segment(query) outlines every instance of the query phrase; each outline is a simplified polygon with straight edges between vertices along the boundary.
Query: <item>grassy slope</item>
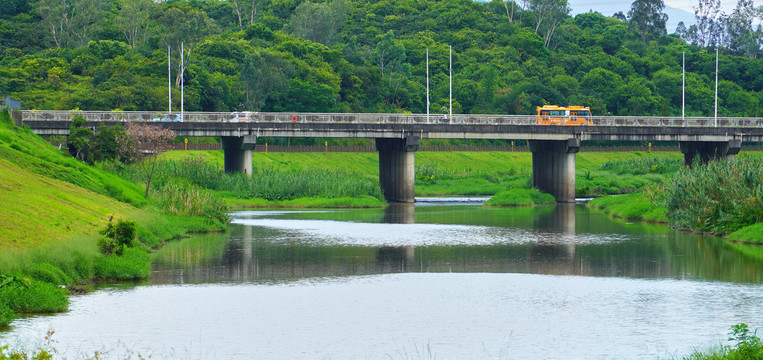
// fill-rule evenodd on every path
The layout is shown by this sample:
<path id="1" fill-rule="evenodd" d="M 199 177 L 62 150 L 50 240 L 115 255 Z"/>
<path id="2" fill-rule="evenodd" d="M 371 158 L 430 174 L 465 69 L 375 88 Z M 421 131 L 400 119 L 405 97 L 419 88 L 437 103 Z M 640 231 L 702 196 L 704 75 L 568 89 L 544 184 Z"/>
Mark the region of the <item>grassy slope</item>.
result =
<path id="1" fill-rule="evenodd" d="M 0 249 L 33 247 L 84 234 L 93 234 L 107 222 L 110 216 L 125 217 L 135 214 L 135 208 L 114 198 L 140 205 L 146 203 L 137 185 L 124 181 L 115 176 L 85 165 L 63 154 L 57 149 L 29 131 L 12 125 L 7 112 L 0 112 L 0 190 L 0 201 L 3 205 L 0 209 Z"/>
<path id="2" fill-rule="evenodd" d="M 71 184 L 34 174 L 24 170 L 6 160 L 0 160 L 0 203 L 4 204 L 0 209 L 0 248 L 15 248 L 32 247 L 79 235 L 95 233 L 102 228 L 112 214 L 118 218 L 130 217 L 136 210 L 129 205 Z"/>

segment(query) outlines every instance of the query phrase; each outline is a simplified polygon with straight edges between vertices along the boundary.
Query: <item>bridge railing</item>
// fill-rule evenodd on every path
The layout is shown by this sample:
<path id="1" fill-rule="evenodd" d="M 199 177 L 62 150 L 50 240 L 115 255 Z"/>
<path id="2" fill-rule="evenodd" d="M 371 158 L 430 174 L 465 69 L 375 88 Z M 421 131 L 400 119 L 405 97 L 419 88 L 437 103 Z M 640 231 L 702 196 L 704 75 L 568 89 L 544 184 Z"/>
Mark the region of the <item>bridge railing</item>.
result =
<path id="1" fill-rule="evenodd" d="M 180 113 L 132 111 L 64 111 L 42 110 L 22 110 L 22 121 L 70 121 L 76 116 L 83 116 L 87 121 L 130 122 L 199 122 L 286 123 L 290 122 L 309 123 L 409 124 L 457 124 L 480 125 L 535 125 L 538 118 L 534 115 L 498 115 L 476 114 L 455 114 L 451 116 L 444 114 L 357 113 L 284 113 L 262 112 L 190 112 Z M 713 127 L 758 128 L 763 127 L 763 118 L 730 118 L 692 117 L 685 118 L 669 117 L 632 116 L 628 117 L 603 116 L 590 118 L 590 125 L 597 126 L 693 127 Z"/>

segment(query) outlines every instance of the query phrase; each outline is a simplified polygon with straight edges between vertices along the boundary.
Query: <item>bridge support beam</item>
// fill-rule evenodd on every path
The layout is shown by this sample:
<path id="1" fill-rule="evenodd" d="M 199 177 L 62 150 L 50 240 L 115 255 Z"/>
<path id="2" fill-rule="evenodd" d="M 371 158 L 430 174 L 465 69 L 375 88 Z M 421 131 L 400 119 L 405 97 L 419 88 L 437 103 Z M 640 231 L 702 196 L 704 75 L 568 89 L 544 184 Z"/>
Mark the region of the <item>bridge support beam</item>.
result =
<path id="1" fill-rule="evenodd" d="M 418 149 L 419 141 L 418 137 L 408 137 L 400 139 L 380 138 L 374 139 L 379 156 L 379 179 L 382 192 L 386 200 L 391 203 L 413 203 L 415 200 L 414 195 L 415 173 L 415 151 Z"/>
<path id="2" fill-rule="evenodd" d="M 224 169 L 226 173 L 232 173 L 239 172 L 244 173 L 251 177 L 252 173 L 252 150 L 254 149 L 256 142 L 256 137 L 248 135 L 247 136 L 237 137 L 222 137 L 222 145 L 224 153 Z"/>
<path id="3" fill-rule="evenodd" d="M 741 140 L 732 140 L 728 141 L 719 142 L 699 141 L 681 141 L 679 144 L 680 150 L 684 155 L 684 161 L 686 166 L 691 166 L 694 160 L 694 158 L 698 156 L 702 164 L 706 164 L 712 159 L 729 161 L 734 159 L 736 154 L 738 154 L 741 148 Z"/>
<path id="4" fill-rule="evenodd" d="M 554 196 L 558 202 L 567 203 L 575 203 L 575 172 L 576 154 L 579 150 L 581 140 L 574 138 L 566 140 L 529 140 L 529 146 L 532 153 L 532 186 L 538 189 Z"/>

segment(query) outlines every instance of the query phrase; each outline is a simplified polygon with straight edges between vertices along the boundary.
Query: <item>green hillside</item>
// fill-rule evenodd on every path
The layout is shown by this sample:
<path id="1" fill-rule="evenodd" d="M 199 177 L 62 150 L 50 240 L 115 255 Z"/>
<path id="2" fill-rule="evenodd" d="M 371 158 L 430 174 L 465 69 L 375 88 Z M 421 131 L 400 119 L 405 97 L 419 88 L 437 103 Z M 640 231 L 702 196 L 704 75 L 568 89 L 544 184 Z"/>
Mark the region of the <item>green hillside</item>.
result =
<path id="1" fill-rule="evenodd" d="M 143 205 L 145 201 L 138 186 L 105 172 L 92 168 L 66 155 L 28 130 L 17 127 L 11 123 L 7 112 L 0 112 L 0 189 L 0 201 L 3 205 L 0 209 L 0 248 L 20 248 L 36 246 L 85 234 L 95 234 L 111 217 L 126 218 L 135 214 L 137 208 L 118 200 L 128 201 L 136 205 Z"/>
<path id="2" fill-rule="evenodd" d="M 173 89 L 173 109 L 179 109 L 181 77 L 185 86 L 184 108 L 188 111 L 408 112 L 426 113 L 427 53 L 432 114 L 449 111 L 450 79 L 453 83 L 453 113 L 531 114 L 542 104 L 589 105 L 595 115 L 681 115 L 682 56 L 685 52 L 686 116 L 710 116 L 714 115 L 715 69 L 715 43 L 720 46 L 718 116 L 763 116 L 763 52 L 759 41 L 763 29 L 754 27 L 763 14 L 744 1 L 732 15 L 717 14 L 713 27 L 666 29 L 661 17 L 662 1 L 637 0 L 617 18 L 589 12 L 571 17 L 565 1 L 533 0 L 527 2 L 452 0 L 334 0 L 326 1 L 282 0 L 264 1 L 170 0 L 159 3 L 149 0 L 68 1 L 69 7 L 61 7 L 62 2 L 43 0 L 10 0 L 0 6 L 0 93 L 22 100 L 26 109 L 139 110 L 167 111 L 168 66 Z M 186 71 L 180 75 L 181 41 Z M 452 47 L 452 79 L 449 61 Z M 173 55 L 168 65 L 168 48 Z"/>

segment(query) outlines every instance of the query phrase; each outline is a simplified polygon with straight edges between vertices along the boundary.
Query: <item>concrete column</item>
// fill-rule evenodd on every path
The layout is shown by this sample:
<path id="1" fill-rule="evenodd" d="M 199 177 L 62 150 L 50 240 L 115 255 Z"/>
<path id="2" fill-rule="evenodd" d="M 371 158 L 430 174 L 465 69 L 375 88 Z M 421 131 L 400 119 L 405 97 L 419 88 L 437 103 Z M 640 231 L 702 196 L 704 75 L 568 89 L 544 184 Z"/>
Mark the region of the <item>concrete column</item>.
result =
<path id="1" fill-rule="evenodd" d="M 532 156 L 533 171 L 532 176 L 532 186 L 538 189 L 554 196 L 558 202 L 575 202 L 575 166 L 576 154 L 579 150 L 580 146 L 580 140 L 575 138 L 566 140 L 530 140 L 529 145 Z"/>
<path id="2" fill-rule="evenodd" d="M 730 140 L 728 141 L 719 142 L 697 141 L 683 141 L 679 143 L 680 150 L 684 155 L 684 161 L 686 166 L 691 166 L 695 157 L 698 156 L 702 164 L 707 164 L 711 159 L 731 161 L 735 159 L 735 155 L 738 154 L 741 148 L 741 140 Z"/>
<path id="3" fill-rule="evenodd" d="M 377 138 L 375 141 L 377 150 L 379 154 L 379 179 L 381 188 L 386 200 L 391 203 L 412 203 L 415 201 L 414 196 L 415 172 L 415 152 L 418 147 L 419 139 L 415 137 L 408 137 L 401 139 Z"/>
<path id="4" fill-rule="evenodd" d="M 222 145 L 224 153 L 224 169 L 226 173 L 232 173 L 239 172 L 244 173 L 251 177 L 252 173 L 252 150 L 254 149 L 256 142 L 256 136 L 247 136 L 240 137 L 222 137 Z"/>

